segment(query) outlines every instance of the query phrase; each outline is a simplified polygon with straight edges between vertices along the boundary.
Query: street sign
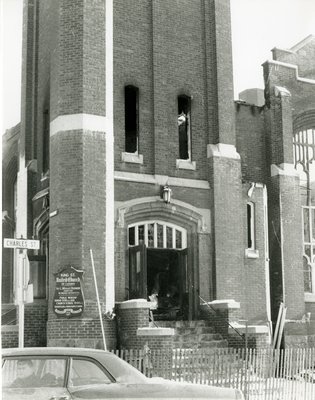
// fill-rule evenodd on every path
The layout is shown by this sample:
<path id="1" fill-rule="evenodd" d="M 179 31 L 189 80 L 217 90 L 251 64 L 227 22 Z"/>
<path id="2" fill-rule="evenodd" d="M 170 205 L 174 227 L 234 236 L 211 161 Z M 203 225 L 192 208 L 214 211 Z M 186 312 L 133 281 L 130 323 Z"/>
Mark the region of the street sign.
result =
<path id="1" fill-rule="evenodd" d="M 40 241 L 38 240 L 17 239 L 13 238 L 4 238 L 4 248 L 10 248 L 29 249 L 36 250 L 40 249 Z"/>

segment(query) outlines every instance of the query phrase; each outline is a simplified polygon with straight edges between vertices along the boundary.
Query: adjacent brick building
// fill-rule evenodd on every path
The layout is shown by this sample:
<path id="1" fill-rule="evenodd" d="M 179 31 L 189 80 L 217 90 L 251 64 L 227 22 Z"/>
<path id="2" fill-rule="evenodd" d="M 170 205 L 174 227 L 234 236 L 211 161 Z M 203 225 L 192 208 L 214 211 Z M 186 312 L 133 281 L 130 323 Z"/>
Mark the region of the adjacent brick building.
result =
<path id="1" fill-rule="evenodd" d="M 98 289 L 108 347 L 137 347 L 146 343 L 158 347 L 172 344 L 172 332 L 163 321 L 197 321 L 201 319 L 228 320 L 242 331 L 246 319 L 253 334 L 268 334 L 271 321 L 276 322 L 280 301 L 287 306 L 286 343 L 311 343 L 315 334 L 315 268 L 311 235 L 313 214 L 311 169 L 315 144 L 315 79 L 314 60 L 315 38 L 311 36 L 289 50 L 273 49 L 273 60 L 264 64 L 265 104 L 257 106 L 246 101 L 246 96 L 261 98 L 245 91 L 241 101 L 234 102 L 229 0 L 172 1 L 146 0 L 24 0 L 22 105 L 18 147 L 15 141 L 4 156 L 4 234 L 40 240 L 40 250 L 28 250 L 29 265 L 25 264 L 23 288 L 33 283 L 34 301 L 26 306 L 25 345 L 77 345 L 103 347 L 95 282 Z M 18 282 L 12 275 L 13 264 L 20 265 L 22 254 L 11 249 L 3 249 L 3 304 L 14 304 Z M 161 325 L 156 339 L 149 326 L 150 307 L 157 324 Z M 204 301 L 221 310 L 213 319 L 205 310 Z M 70 283 L 66 291 L 62 282 Z"/>

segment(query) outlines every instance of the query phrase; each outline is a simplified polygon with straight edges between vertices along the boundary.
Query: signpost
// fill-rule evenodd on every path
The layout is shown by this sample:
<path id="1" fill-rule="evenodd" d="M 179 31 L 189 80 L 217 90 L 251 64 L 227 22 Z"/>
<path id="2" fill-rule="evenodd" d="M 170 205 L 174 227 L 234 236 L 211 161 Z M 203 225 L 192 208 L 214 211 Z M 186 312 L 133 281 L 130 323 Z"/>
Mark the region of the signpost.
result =
<path id="1" fill-rule="evenodd" d="M 19 253 L 16 262 L 16 269 L 15 273 L 16 277 L 16 288 L 15 295 L 16 301 L 18 305 L 18 315 L 19 337 L 19 347 L 22 348 L 24 347 L 24 304 L 28 302 L 32 302 L 32 296 L 30 296 L 30 292 L 32 295 L 32 285 L 29 285 L 28 281 L 29 271 L 27 255 L 25 250 L 29 249 L 34 250 L 38 250 L 40 247 L 40 240 L 33 240 L 10 238 L 4 238 L 4 248 L 19 249 Z"/>

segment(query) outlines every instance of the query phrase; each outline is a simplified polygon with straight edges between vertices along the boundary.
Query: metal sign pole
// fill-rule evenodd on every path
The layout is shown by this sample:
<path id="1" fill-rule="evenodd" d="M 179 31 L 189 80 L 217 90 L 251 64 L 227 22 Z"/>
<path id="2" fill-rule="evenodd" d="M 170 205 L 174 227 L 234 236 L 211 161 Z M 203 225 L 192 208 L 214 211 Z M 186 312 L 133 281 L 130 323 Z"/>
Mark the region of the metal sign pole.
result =
<path id="1" fill-rule="evenodd" d="M 16 262 L 17 272 L 17 286 L 18 308 L 18 321 L 19 343 L 19 348 L 23 348 L 24 346 L 24 315 L 25 311 L 24 308 L 23 287 L 24 281 L 24 250 L 19 250 L 18 255 L 17 264 Z"/>
<path id="2" fill-rule="evenodd" d="M 98 307 L 100 321 L 102 333 L 103 340 L 104 350 L 107 350 L 106 342 L 105 337 L 105 333 L 103 323 L 101 308 L 99 297 L 98 288 L 97 284 L 96 275 L 95 271 L 93 254 L 92 249 L 90 249 L 90 253 L 92 266 L 94 281 L 96 294 Z"/>
<path id="3" fill-rule="evenodd" d="M 25 302 L 30 302 L 29 297 L 29 286 L 28 282 L 29 278 L 29 272 L 28 268 L 26 264 L 27 254 L 27 249 L 36 250 L 40 249 L 40 240 L 30 240 L 22 238 L 4 238 L 4 248 L 19 249 L 15 254 L 16 255 L 14 263 L 15 283 L 15 303 L 18 307 L 18 323 L 19 343 L 19 347 L 22 348 L 24 347 L 24 306 Z"/>

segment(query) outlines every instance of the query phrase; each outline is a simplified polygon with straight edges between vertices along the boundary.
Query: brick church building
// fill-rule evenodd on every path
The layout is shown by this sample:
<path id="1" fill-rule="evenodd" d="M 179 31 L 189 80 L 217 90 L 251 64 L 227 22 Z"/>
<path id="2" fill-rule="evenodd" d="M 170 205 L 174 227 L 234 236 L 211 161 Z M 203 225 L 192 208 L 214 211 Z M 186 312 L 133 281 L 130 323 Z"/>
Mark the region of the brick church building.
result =
<path id="1" fill-rule="evenodd" d="M 59 345 L 102 347 L 102 336 L 96 290 L 97 285 L 108 347 L 174 346 L 177 327 L 187 323 L 191 326 L 201 323 L 213 324 L 224 343 L 233 344 L 231 326 L 243 334 L 245 325 L 255 345 L 269 345 L 271 325 L 276 323 L 280 302 L 286 306 L 285 345 L 315 345 L 315 178 L 313 167 L 315 156 L 315 38 L 311 35 L 290 49 L 272 49 L 272 60 L 263 63 L 265 92 L 254 89 L 243 92 L 239 101 L 234 101 L 230 12 L 229 0 L 168 1 L 150 0 L 24 0 L 21 123 L 7 132 L 3 139 L 3 237 L 40 240 L 40 249 L 23 251 L 4 247 L 2 271 L 2 346 L 17 345 L 17 302 L 27 298 L 32 286 L 33 301 L 25 304 L 24 346 Z"/>

